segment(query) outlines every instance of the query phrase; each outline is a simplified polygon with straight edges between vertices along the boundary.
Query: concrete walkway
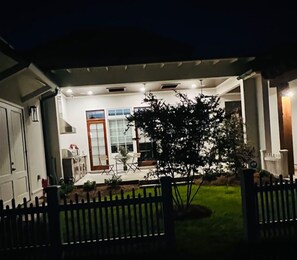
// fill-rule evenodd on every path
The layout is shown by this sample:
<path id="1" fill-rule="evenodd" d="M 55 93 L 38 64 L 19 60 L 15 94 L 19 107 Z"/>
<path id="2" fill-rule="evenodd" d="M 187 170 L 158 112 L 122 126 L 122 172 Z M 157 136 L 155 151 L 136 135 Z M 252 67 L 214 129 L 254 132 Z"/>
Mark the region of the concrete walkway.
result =
<path id="1" fill-rule="evenodd" d="M 126 172 L 121 170 L 116 173 L 116 175 L 121 177 L 122 181 L 142 180 L 144 180 L 149 172 L 154 169 L 154 165 L 149 167 L 140 167 L 140 171 L 136 170 L 135 172 L 131 171 Z M 97 182 L 95 183 L 97 184 L 101 184 L 105 183 L 105 179 L 109 179 L 113 177 L 113 173 L 108 174 L 104 173 L 96 172 L 88 172 L 88 173 L 74 184 L 76 186 L 80 186 L 84 184 L 88 180 Z"/>

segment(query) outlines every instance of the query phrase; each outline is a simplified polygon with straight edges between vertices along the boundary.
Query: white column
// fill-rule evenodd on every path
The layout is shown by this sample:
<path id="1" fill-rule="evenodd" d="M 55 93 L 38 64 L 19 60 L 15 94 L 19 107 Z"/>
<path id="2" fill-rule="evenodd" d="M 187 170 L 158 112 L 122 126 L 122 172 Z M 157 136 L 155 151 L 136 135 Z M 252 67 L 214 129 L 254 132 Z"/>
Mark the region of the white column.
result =
<path id="1" fill-rule="evenodd" d="M 254 78 L 250 78 L 245 80 L 242 80 L 240 85 L 241 93 L 242 111 L 243 121 L 245 125 L 245 141 L 249 144 L 255 147 L 256 152 L 255 156 L 256 156 L 255 160 L 256 160 L 259 166 L 260 162 L 260 158 L 259 151 L 260 153 L 259 140 L 259 132 L 258 115 L 257 98 L 256 83 Z"/>
<path id="2" fill-rule="evenodd" d="M 281 156 L 280 160 L 281 162 L 280 168 L 281 172 L 280 172 L 284 178 L 288 177 L 288 150 L 284 149 L 282 150 L 280 150 L 280 158 Z"/>

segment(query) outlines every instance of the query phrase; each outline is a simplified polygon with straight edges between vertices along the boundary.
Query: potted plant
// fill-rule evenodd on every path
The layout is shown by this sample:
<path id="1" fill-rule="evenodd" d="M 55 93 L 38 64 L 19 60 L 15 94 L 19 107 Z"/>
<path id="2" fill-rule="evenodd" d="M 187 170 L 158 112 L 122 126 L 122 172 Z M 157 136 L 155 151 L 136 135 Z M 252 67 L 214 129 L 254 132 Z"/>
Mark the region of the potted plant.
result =
<path id="1" fill-rule="evenodd" d="M 126 171 L 127 171 L 127 161 L 132 157 L 130 156 L 128 151 L 124 146 L 120 146 L 119 149 L 119 155 L 118 153 L 117 159 L 121 161 L 122 164 L 123 162 L 123 170 Z"/>

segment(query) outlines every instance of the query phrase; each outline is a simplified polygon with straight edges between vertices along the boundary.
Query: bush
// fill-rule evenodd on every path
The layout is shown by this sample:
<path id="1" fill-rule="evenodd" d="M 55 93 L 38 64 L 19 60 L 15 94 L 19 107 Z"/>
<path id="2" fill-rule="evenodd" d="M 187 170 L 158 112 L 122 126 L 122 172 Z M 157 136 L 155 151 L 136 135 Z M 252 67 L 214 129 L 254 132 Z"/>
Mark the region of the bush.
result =
<path id="1" fill-rule="evenodd" d="M 83 189 L 84 191 L 88 191 L 95 190 L 96 186 L 96 182 L 94 181 L 87 180 L 83 185 Z"/>
<path id="2" fill-rule="evenodd" d="M 60 197 L 64 198 L 65 197 L 71 192 L 73 191 L 74 187 L 74 180 L 75 179 L 71 178 L 67 180 L 65 180 L 62 178 L 60 179 L 58 184 L 60 185 Z"/>
<path id="3" fill-rule="evenodd" d="M 110 179 L 106 179 L 104 180 L 105 184 L 106 184 L 112 187 L 116 187 L 119 186 L 119 185 L 122 181 L 121 177 L 116 175 L 117 174 L 113 174 L 111 178 Z"/>

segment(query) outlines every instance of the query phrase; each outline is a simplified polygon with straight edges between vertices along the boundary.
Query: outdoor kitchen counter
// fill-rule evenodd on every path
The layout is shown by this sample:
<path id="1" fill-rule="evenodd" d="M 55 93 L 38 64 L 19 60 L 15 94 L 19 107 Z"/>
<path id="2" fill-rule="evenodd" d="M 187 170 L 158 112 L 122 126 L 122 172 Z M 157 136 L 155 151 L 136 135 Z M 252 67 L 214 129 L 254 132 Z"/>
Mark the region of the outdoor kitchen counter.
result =
<path id="1" fill-rule="evenodd" d="M 85 155 L 80 155 L 76 156 L 66 157 L 62 158 L 63 170 L 64 180 L 66 181 L 70 179 L 71 178 L 73 178 L 74 182 L 76 182 L 84 176 L 87 172 L 87 166 L 86 168 L 87 162 L 86 163 L 87 156 Z"/>

